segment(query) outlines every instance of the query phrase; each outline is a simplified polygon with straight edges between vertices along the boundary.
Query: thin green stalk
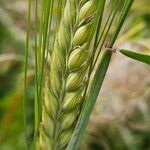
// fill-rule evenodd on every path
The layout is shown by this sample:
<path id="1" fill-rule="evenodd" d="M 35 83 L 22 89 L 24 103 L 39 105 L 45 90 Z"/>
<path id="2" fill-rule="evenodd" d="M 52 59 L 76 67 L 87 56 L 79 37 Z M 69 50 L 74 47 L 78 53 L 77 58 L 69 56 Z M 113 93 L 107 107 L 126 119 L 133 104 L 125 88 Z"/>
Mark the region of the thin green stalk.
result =
<path id="1" fill-rule="evenodd" d="M 40 88 L 40 84 L 41 68 L 41 61 L 42 47 L 43 41 L 42 43 L 43 27 L 43 19 L 44 9 L 44 5 L 43 1 L 45 0 L 42 0 L 40 4 L 42 5 L 41 8 L 40 21 L 39 25 L 40 23 L 39 28 L 39 39 L 37 43 L 38 44 L 37 47 L 37 69 L 36 67 L 37 75 L 37 80 L 38 86 L 36 90 L 38 91 L 36 91 L 37 93 L 37 105 L 35 102 L 35 118 L 37 122 L 35 123 L 36 125 L 34 137 L 34 139 L 35 141 L 38 135 L 40 123 L 40 101 L 39 94 L 40 96 L 39 92 Z M 36 23 L 37 25 L 37 22 Z"/>
<path id="2" fill-rule="evenodd" d="M 100 4 L 99 18 L 98 20 L 96 33 L 94 43 L 94 49 L 95 49 L 97 44 L 100 31 L 101 27 L 102 21 L 104 10 L 105 5 L 106 1 L 107 0 L 102 0 Z"/>
<path id="3" fill-rule="evenodd" d="M 36 0 L 35 3 L 35 94 L 34 109 L 35 124 L 34 139 L 35 142 L 38 134 L 39 128 L 39 121 L 40 123 L 39 116 L 39 111 L 38 100 L 39 102 L 38 95 L 38 70 L 39 72 L 38 67 L 38 53 L 37 38 L 37 14 L 38 4 L 38 0 Z"/>
<path id="4" fill-rule="evenodd" d="M 99 93 L 99 91 L 101 87 L 105 77 L 105 75 L 107 71 L 110 61 L 111 57 L 111 53 L 108 51 L 106 51 L 103 56 L 102 59 L 99 64 L 93 81 L 90 93 L 92 93 L 91 94 L 85 102 L 85 103 L 78 121 L 76 127 L 72 136 L 69 144 L 67 148 L 67 150 L 77 150 L 84 132 L 88 122 L 90 115 L 92 111 L 97 98 Z M 126 0 L 122 10 L 121 13 L 120 19 L 115 31 L 114 35 L 112 39 L 111 44 L 110 46 L 112 47 L 116 40 L 124 22 L 131 7 L 133 2 L 133 0 Z"/>
<path id="5" fill-rule="evenodd" d="M 49 17 L 49 23 L 48 23 L 48 37 L 47 37 L 47 46 L 46 47 L 47 47 L 46 57 L 45 60 L 47 62 L 45 66 L 45 71 L 44 71 L 44 74 L 46 72 L 46 69 L 48 65 L 48 61 L 47 60 L 48 59 L 49 49 L 50 48 L 49 39 L 50 39 L 50 34 L 51 34 L 51 24 L 52 24 L 53 6 L 54 6 L 54 0 L 51 0 L 51 3 L 50 3 L 50 17 Z M 51 47 L 55 46 L 52 44 Z M 45 74 L 44 75 L 45 75 Z"/>
<path id="6" fill-rule="evenodd" d="M 38 67 L 40 71 L 41 65 L 41 51 L 43 42 L 42 41 L 43 27 L 43 21 L 44 7 L 44 1 L 43 3 L 44 0 L 41 1 L 42 5 L 41 3 L 42 6 L 41 7 L 40 22 L 40 23 L 39 27 L 40 25 L 39 29 L 39 40 L 38 44 L 39 42 L 38 47 Z M 39 78 L 39 83 L 40 81 L 40 76 Z"/>
<path id="7" fill-rule="evenodd" d="M 40 112 L 39 117 L 41 118 L 42 102 L 42 92 L 43 82 L 44 74 L 45 62 L 46 46 L 48 34 L 48 27 L 50 12 L 50 4 L 51 4 L 49 0 L 45 0 L 44 2 L 44 6 L 46 7 L 44 10 L 44 20 L 43 27 L 44 25 L 43 30 L 43 41 L 42 50 L 42 54 L 41 63 L 42 61 L 41 66 L 41 74 L 40 78 L 39 93 L 39 110 Z"/>
<path id="8" fill-rule="evenodd" d="M 28 146 L 27 141 L 27 126 L 26 115 L 26 111 L 27 95 L 27 80 L 28 66 L 28 62 L 29 48 L 30 32 L 30 24 L 31 8 L 31 0 L 28 0 L 28 4 L 27 17 L 27 25 L 26 40 L 26 44 L 25 55 L 25 59 L 24 74 L 24 90 L 23 105 L 23 117 L 24 123 L 25 139 L 25 149 L 27 150 Z"/>

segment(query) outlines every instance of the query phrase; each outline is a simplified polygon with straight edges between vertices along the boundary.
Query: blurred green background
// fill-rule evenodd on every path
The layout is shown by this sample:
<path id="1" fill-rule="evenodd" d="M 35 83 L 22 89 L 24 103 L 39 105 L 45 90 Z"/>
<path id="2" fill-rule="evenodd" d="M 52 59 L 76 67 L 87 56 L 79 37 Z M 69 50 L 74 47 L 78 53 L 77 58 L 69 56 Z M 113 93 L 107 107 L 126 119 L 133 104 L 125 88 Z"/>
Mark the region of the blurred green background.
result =
<path id="1" fill-rule="evenodd" d="M 81 150 L 150 150 L 150 67 L 146 65 L 127 58 L 118 53 L 113 56 L 112 62 L 108 71 L 103 87 L 96 105 L 93 112 L 81 145 Z M 26 1 L 18 0 L 0 0 L 0 150 L 23 150 L 25 142 L 24 138 L 23 115 L 23 108 L 22 104 L 23 94 L 23 75 L 24 77 L 23 67 L 25 46 L 26 30 Z M 116 47 L 138 51 L 144 53 L 150 53 L 150 0 L 135 0 L 133 6 L 127 19 L 121 34 L 116 43 Z M 34 69 L 32 43 L 32 36 L 31 38 L 31 46 L 29 62 L 28 81 L 28 98 L 26 110 L 28 128 L 28 144 L 32 145 L 33 140 L 34 112 L 33 108 L 34 92 Z M 31 13 L 31 34 L 34 26 L 34 13 Z"/>

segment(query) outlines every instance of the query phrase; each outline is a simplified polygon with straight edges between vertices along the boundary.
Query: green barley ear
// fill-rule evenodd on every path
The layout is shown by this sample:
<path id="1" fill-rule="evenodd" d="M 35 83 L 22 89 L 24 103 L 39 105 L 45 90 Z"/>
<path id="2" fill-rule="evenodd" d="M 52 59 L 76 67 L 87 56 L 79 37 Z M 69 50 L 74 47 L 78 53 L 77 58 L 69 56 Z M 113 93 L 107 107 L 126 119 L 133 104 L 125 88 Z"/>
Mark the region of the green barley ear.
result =
<path id="1" fill-rule="evenodd" d="M 83 1 L 79 3 L 75 0 L 68 0 L 65 7 L 58 32 L 56 35 L 54 47 L 53 52 L 51 58 L 51 64 L 50 69 L 49 82 L 46 82 L 44 96 L 44 103 L 42 109 L 42 118 L 41 125 L 37 147 L 42 150 L 47 150 L 49 149 L 54 150 L 65 149 L 69 142 L 72 134 L 74 130 L 77 119 L 80 112 L 80 106 L 83 100 L 83 92 L 85 87 L 86 75 L 87 69 L 89 64 L 87 62 L 89 59 L 88 42 L 89 42 L 95 15 L 97 10 L 97 0 L 89 0 Z"/>

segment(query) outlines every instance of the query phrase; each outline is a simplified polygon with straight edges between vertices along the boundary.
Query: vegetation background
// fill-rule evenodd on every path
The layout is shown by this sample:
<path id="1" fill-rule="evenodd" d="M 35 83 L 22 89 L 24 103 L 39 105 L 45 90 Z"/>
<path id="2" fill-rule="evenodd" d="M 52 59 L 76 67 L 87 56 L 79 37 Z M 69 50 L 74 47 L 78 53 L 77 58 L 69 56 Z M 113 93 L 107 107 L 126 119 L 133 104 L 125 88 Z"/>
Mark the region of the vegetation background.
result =
<path id="1" fill-rule="evenodd" d="M 146 65 L 127 58 L 118 53 L 116 53 L 113 57 L 111 64 L 106 76 L 101 93 L 93 112 L 80 148 L 82 150 L 98 150 L 102 149 L 107 150 L 146 150 L 150 149 L 150 74 L 150 68 Z M 24 140 L 23 117 L 22 95 L 23 89 L 23 69 L 26 29 L 26 1 L 18 0 L 0 0 L 0 150 L 23 150 L 25 142 Z M 150 53 L 150 0 L 136 0 L 134 3 L 127 20 L 122 31 L 122 33 L 116 43 L 116 47 L 134 50 L 144 53 Z M 34 117 L 33 113 L 34 87 L 34 66 L 32 57 L 34 53 L 31 48 L 30 52 L 30 57 L 28 77 L 28 101 L 26 110 L 28 127 L 28 144 L 32 146 L 33 137 Z M 31 46 L 32 48 L 32 32 L 34 24 L 34 14 L 31 13 Z M 31 11 L 35 11 L 33 7 Z"/>

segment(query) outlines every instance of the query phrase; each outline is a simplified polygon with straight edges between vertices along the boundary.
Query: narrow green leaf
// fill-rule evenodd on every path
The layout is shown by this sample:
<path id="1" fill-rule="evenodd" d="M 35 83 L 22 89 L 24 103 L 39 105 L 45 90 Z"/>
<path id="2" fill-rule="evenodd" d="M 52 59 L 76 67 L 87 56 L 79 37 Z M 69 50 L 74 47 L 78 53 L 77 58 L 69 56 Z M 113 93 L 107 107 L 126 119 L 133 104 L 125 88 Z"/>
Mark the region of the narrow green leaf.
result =
<path id="1" fill-rule="evenodd" d="M 122 50 L 119 51 L 126 56 L 139 61 L 147 64 L 150 65 L 150 55 L 146 55 L 134 52 L 122 49 Z"/>
<path id="2" fill-rule="evenodd" d="M 28 148 L 27 139 L 27 123 L 26 112 L 27 96 L 27 80 L 28 66 L 28 62 L 29 50 L 30 34 L 30 29 L 31 13 L 31 0 L 28 0 L 28 7 L 27 14 L 26 18 L 27 16 L 27 20 L 26 24 L 27 22 L 26 26 L 27 25 L 26 40 L 26 46 L 25 53 L 24 68 L 24 87 L 23 102 L 23 119 L 24 123 L 23 123 L 25 135 L 25 150 L 29 149 Z"/>
<path id="3" fill-rule="evenodd" d="M 38 89 L 39 85 L 38 80 L 39 79 L 38 72 L 39 71 L 38 66 L 38 48 L 37 35 L 38 25 L 37 27 L 38 23 L 38 13 L 37 15 L 38 11 L 37 13 L 38 9 L 38 0 L 35 0 L 35 42 L 34 40 L 35 44 L 35 92 L 34 107 L 34 117 L 35 121 L 34 136 L 34 140 L 35 142 L 38 134 L 39 126 L 39 111 L 38 100 L 39 102 L 38 97 Z"/>

